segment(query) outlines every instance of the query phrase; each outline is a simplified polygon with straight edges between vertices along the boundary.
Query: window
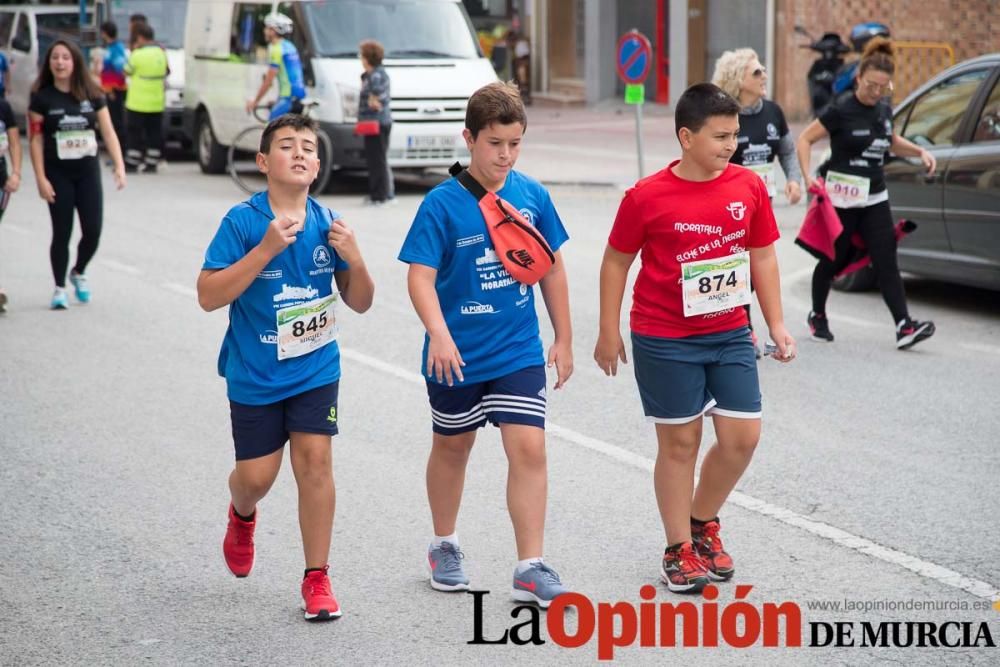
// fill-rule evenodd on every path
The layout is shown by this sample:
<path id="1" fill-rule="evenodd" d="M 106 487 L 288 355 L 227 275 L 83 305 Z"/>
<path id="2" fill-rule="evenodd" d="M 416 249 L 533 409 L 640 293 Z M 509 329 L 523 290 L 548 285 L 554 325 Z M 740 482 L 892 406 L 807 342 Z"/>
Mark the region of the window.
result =
<path id="1" fill-rule="evenodd" d="M 0 48 L 6 48 L 9 42 L 15 16 L 15 12 L 5 11 L 0 12 Z"/>
<path id="2" fill-rule="evenodd" d="M 154 30 L 156 41 L 167 48 L 183 48 L 185 23 L 188 0 L 172 0 L 168 3 L 161 0 L 116 0 L 111 4 L 112 18 L 118 29 L 118 37 L 127 43 L 129 38 L 129 15 L 142 14 L 146 16 L 149 24 Z"/>
<path id="3" fill-rule="evenodd" d="M 30 51 L 31 45 L 31 37 L 28 17 L 26 13 L 22 12 L 19 15 L 15 35 L 12 43 L 12 47 L 17 50 L 24 52 Z"/>
<path id="4" fill-rule="evenodd" d="M 959 74 L 937 85 L 918 99 L 911 112 L 903 136 L 909 140 L 924 147 L 955 144 L 957 132 L 970 102 L 989 73 L 989 69 L 980 69 Z"/>
<path id="5" fill-rule="evenodd" d="M 479 53 L 472 28 L 461 4 L 428 0 L 400 0 L 396 2 L 372 2 L 368 0 L 342 0 L 337 2 L 302 3 L 301 7 L 309 23 L 317 55 L 338 58 L 356 58 L 360 41 L 367 38 L 375 38 L 384 46 L 386 58 L 477 58 Z"/>
<path id="6" fill-rule="evenodd" d="M 247 62 L 253 62 L 262 63 L 266 62 L 266 54 L 267 44 L 264 38 L 264 32 L 263 20 L 271 11 L 271 4 L 247 3 L 237 3 L 234 8 L 230 45 L 231 58 Z M 278 8 L 278 12 L 295 19 L 289 2 L 280 2 Z M 296 32 L 301 33 L 301 29 L 296 25 L 297 30 L 293 30 L 293 41 Z"/>
<path id="7" fill-rule="evenodd" d="M 981 114 L 975 128 L 972 140 L 974 142 L 981 142 L 1000 141 L 1000 80 L 994 86 Z"/>

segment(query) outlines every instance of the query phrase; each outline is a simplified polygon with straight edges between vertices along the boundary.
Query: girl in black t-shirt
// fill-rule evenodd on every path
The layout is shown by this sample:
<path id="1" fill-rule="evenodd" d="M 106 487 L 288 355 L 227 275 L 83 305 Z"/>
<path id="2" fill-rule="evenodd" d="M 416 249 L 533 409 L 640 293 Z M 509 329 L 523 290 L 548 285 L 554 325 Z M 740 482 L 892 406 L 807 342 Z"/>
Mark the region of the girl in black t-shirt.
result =
<path id="1" fill-rule="evenodd" d="M 897 263 L 895 233 L 883 168 L 885 154 L 890 150 L 896 155 L 919 157 L 931 176 L 937 167 L 933 154 L 893 133 L 892 109 L 883 97 L 891 91 L 891 78 L 894 72 L 893 50 L 888 39 L 874 38 L 866 46 L 857 71 L 855 90 L 843 94 L 803 131 L 796 144 L 799 160 L 809 188 L 816 181 L 809 173 L 811 145 L 825 137 L 830 136 L 831 158 L 821 169 L 827 192 L 843 225 L 843 231 L 835 243 L 836 259 L 821 258 L 814 272 L 812 282 L 812 309 L 808 321 L 813 337 L 819 340 L 834 341 L 824 310 L 833 278 L 848 265 L 852 236 L 858 232 L 866 245 L 884 299 L 896 325 L 897 348 L 906 349 L 934 334 L 934 323 L 916 321 L 909 317 L 904 289 Z"/>
<path id="2" fill-rule="evenodd" d="M 30 152 L 40 197 L 48 202 L 53 229 L 50 257 L 55 284 L 51 305 L 52 309 L 64 309 L 69 305 L 65 289 L 69 260 L 69 243 L 72 232 L 74 209 L 79 215 L 82 232 L 75 264 L 70 276 L 78 300 L 82 303 L 90 301 L 90 291 L 85 271 L 98 246 L 102 224 L 103 201 L 96 131 L 99 131 L 114 165 L 114 179 L 119 190 L 125 186 L 125 170 L 120 146 L 101 90 L 90 77 L 82 54 L 76 44 L 57 39 L 48 50 L 44 60 L 45 64 L 33 86 L 29 110 Z"/>

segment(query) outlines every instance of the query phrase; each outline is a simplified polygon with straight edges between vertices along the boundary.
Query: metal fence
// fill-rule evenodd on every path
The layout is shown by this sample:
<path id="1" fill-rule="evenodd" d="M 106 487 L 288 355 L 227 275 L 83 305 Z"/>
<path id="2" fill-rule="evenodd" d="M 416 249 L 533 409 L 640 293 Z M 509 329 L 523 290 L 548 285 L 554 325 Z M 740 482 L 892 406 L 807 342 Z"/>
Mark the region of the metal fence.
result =
<path id="1" fill-rule="evenodd" d="M 894 88 L 893 97 L 894 104 L 900 102 L 914 90 L 938 73 L 955 64 L 954 50 L 949 44 L 941 42 L 893 41 L 893 46 L 896 51 L 896 71 L 893 81 Z"/>

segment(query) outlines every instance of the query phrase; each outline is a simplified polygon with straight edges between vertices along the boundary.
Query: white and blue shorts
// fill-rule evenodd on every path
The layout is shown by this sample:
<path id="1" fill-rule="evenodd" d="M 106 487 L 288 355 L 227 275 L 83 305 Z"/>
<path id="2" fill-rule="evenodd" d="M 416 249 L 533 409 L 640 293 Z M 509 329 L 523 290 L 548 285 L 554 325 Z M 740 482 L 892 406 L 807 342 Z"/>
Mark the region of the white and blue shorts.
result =
<path id="1" fill-rule="evenodd" d="M 427 388 L 431 409 L 433 432 L 444 435 L 455 435 L 476 430 L 490 423 L 496 426 L 502 423 L 530 425 L 544 429 L 546 411 L 545 366 L 534 366 L 518 370 L 496 379 L 468 384 L 460 383 L 450 386 L 427 380 Z"/>

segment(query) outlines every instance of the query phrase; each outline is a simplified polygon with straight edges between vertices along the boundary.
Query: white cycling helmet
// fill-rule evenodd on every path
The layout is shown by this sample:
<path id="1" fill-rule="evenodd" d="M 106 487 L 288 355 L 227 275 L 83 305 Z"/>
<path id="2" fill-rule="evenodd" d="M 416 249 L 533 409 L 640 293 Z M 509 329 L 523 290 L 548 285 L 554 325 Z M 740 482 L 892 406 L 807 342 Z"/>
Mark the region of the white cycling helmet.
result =
<path id="1" fill-rule="evenodd" d="M 269 13 L 264 19 L 264 26 L 273 29 L 278 35 L 287 35 L 292 33 L 294 24 L 291 18 L 281 13 Z"/>

